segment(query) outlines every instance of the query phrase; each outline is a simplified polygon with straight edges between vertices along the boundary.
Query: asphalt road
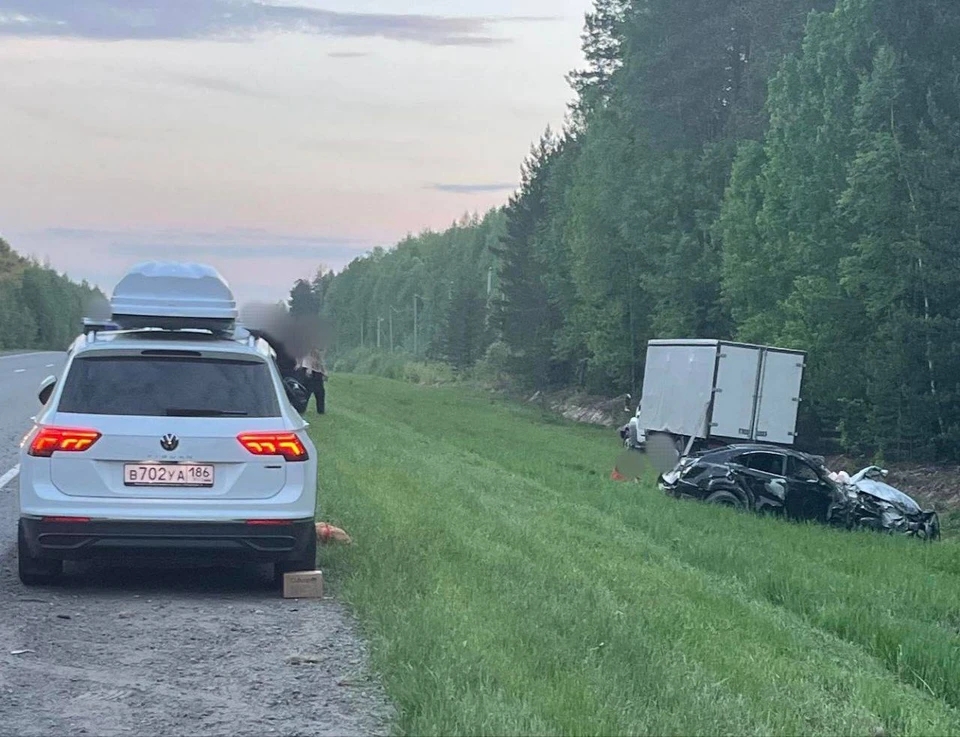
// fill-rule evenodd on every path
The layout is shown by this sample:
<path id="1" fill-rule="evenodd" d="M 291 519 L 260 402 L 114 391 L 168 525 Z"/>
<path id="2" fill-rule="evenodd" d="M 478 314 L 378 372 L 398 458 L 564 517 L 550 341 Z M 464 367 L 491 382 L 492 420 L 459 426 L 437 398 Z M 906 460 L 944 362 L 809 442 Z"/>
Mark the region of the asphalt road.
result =
<path id="1" fill-rule="evenodd" d="M 55 586 L 28 589 L 20 584 L 16 572 L 16 509 L 18 445 L 40 406 L 35 393 L 43 377 L 60 372 L 65 357 L 57 352 L 0 356 L 0 735 L 316 735 L 387 734 L 391 711 L 380 687 L 367 670 L 366 652 L 346 608 L 330 597 L 317 601 L 284 600 L 270 583 L 269 570 L 253 567 L 233 569 L 189 568 L 173 565 L 149 568 L 133 563 L 118 568 L 98 564 L 68 565 L 64 579 Z"/>
<path id="2" fill-rule="evenodd" d="M 6 474 L 16 466 L 20 440 L 32 425 L 31 418 L 41 408 L 37 396 L 37 390 L 43 378 L 52 374 L 58 375 L 63 366 L 65 356 L 61 353 L 42 352 L 16 355 L 0 355 L 0 479 L 9 478 Z M 15 479 L 9 479 L 15 488 Z M 7 486 L 7 495 L 11 487 Z M 6 505 L 0 507 L 6 511 Z"/>

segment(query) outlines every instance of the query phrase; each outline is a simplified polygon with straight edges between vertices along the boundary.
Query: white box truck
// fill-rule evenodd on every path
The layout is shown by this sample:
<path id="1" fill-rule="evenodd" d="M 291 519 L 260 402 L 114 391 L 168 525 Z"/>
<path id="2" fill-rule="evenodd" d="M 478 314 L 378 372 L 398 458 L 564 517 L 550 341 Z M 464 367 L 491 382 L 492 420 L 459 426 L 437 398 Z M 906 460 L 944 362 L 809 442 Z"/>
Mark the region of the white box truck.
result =
<path id="1" fill-rule="evenodd" d="M 623 432 L 627 445 L 636 447 L 657 433 L 669 436 L 680 453 L 688 453 L 695 446 L 710 446 L 741 442 L 754 442 L 793 445 L 796 435 L 796 424 L 805 357 L 802 351 L 715 340 L 653 340 L 648 343 L 642 397 L 635 416 Z"/>

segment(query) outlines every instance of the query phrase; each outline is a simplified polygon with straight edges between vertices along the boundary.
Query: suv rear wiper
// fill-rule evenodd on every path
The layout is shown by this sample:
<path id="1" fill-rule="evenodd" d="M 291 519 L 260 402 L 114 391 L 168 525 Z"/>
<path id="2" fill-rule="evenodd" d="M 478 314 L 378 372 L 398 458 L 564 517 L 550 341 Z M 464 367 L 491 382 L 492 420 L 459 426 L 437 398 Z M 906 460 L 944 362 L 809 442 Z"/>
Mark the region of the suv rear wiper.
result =
<path id="1" fill-rule="evenodd" d="M 197 408 L 168 408 L 165 410 L 166 416 L 187 417 L 230 417 L 234 416 L 239 417 L 248 416 L 248 412 L 240 411 Z"/>

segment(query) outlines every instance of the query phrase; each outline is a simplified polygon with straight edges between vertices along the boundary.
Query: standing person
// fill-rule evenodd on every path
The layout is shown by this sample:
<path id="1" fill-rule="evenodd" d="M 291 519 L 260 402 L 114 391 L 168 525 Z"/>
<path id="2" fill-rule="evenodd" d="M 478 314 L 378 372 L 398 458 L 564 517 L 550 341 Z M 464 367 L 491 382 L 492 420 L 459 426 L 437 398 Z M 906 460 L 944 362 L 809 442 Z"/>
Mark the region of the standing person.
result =
<path id="1" fill-rule="evenodd" d="M 323 358 L 323 350 L 316 348 L 298 363 L 298 369 L 302 371 L 306 379 L 305 385 L 309 393 L 316 397 L 316 405 L 318 414 L 325 414 L 325 384 L 327 373 Z"/>

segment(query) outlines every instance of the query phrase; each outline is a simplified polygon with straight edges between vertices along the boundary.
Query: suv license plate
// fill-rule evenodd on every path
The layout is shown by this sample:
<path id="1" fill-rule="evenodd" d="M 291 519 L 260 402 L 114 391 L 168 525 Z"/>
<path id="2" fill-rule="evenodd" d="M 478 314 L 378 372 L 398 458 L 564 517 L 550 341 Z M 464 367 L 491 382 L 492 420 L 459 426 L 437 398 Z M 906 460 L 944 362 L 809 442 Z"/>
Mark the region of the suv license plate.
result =
<path id="1" fill-rule="evenodd" d="M 128 486 L 198 487 L 212 487 L 214 483 L 214 466 L 210 464 L 124 464 L 124 484 Z"/>

